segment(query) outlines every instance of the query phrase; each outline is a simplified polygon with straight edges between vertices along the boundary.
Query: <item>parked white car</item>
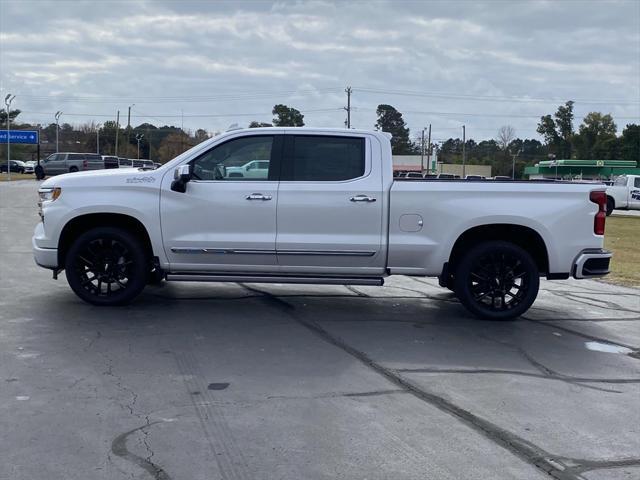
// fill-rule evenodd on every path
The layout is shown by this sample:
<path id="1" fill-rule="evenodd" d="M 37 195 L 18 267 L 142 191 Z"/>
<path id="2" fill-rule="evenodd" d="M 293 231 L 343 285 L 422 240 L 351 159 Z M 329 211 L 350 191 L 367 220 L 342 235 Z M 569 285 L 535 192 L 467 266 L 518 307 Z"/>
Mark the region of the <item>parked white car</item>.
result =
<path id="1" fill-rule="evenodd" d="M 607 215 L 610 215 L 614 209 L 640 210 L 640 175 L 619 175 L 616 179 L 613 185 L 606 188 L 607 198 Z"/>
<path id="2" fill-rule="evenodd" d="M 24 172 L 22 173 L 30 174 L 34 173 L 37 162 L 32 160 L 24 162 Z"/>
<path id="3" fill-rule="evenodd" d="M 236 177 L 249 178 L 266 178 L 269 168 L 269 160 L 253 160 L 243 165 L 238 167 L 231 166 L 226 168 L 226 176 L 230 178 Z"/>
<path id="4" fill-rule="evenodd" d="M 557 279 L 597 277 L 608 273 L 611 254 L 603 249 L 606 202 L 605 186 L 585 183 L 393 179 L 390 135 L 376 131 L 298 128 L 263 128 L 230 131 L 196 146 L 154 171 L 108 170 L 63 175 L 46 180 L 39 191 L 43 221 L 36 226 L 32 242 L 36 263 L 57 273 L 65 268 L 68 283 L 80 298 L 95 305 L 113 305 L 131 302 L 151 280 L 382 285 L 388 275 L 437 276 L 441 285 L 454 291 L 463 305 L 480 318 L 509 319 L 525 313 L 537 296 L 540 276 Z M 229 177 L 227 162 L 246 165 L 258 157 L 270 162 L 264 176 L 247 179 Z"/>

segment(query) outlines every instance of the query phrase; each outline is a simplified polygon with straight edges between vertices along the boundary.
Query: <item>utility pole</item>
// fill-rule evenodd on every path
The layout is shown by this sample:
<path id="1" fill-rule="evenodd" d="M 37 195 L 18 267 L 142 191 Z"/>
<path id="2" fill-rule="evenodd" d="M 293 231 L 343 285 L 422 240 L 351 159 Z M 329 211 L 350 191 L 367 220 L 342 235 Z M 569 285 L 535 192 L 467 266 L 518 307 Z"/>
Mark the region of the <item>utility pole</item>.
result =
<path id="1" fill-rule="evenodd" d="M 518 151 L 514 156 L 512 153 L 512 180 L 516 179 L 515 178 L 515 163 L 516 159 L 522 151 L 522 148 L 518 150 Z"/>
<path id="2" fill-rule="evenodd" d="M 134 104 L 133 104 L 128 107 L 127 132 L 127 146 L 130 145 L 130 141 L 131 125 L 130 126 L 131 111 L 132 107 L 136 105 Z"/>
<path id="3" fill-rule="evenodd" d="M 347 115 L 347 119 L 346 123 L 347 129 L 350 129 L 351 127 L 350 115 L 351 111 L 350 99 L 351 99 L 352 88 L 350 86 L 345 89 L 345 91 L 347 94 L 347 107 L 343 107 L 345 111 L 346 109 Z"/>
<path id="4" fill-rule="evenodd" d="M 465 176 L 466 158 L 466 130 L 465 125 L 462 126 L 463 136 L 463 144 L 462 165 L 462 178 L 464 179 L 466 175 Z"/>
<path id="5" fill-rule="evenodd" d="M 11 181 L 10 148 L 10 109 L 12 101 L 15 99 L 15 95 L 7 94 L 5 98 L 6 111 L 7 117 L 7 170 L 8 180 Z"/>
<path id="6" fill-rule="evenodd" d="M 117 111 L 116 124 L 116 128 L 115 147 L 115 155 L 117 158 L 118 154 L 118 148 L 119 128 L 119 110 Z"/>
<path id="7" fill-rule="evenodd" d="M 100 124 L 97 124 L 96 127 L 96 153 L 99 154 L 100 154 L 99 141 L 99 136 Z"/>
<path id="8" fill-rule="evenodd" d="M 425 141 L 425 128 L 423 128 L 421 134 L 421 173 L 425 172 L 424 171 L 424 161 Z"/>
<path id="9" fill-rule="evenodd" d="M 58 111 L 55 115 L 56 125 L 56 153 L 60 152 L 59 151 L 59 119 L 63 112 L 62 111 Z"/>
<path id="10" fill-rule="evenodd" d="M 431 168 L 431 124 L 429 124 L 428 136 L 427 147 L 427 162 L 428 164 L 427 171 L 428 173 Z"/>
<path id="11" fill-rule="evenodd" d="M 144 136 L 144 134 L 138 133 L 140 134 L 136 134 L 135 138 L 137 141 L 137 158 L 139 161 L 140 157 L 140 142 Z"/>

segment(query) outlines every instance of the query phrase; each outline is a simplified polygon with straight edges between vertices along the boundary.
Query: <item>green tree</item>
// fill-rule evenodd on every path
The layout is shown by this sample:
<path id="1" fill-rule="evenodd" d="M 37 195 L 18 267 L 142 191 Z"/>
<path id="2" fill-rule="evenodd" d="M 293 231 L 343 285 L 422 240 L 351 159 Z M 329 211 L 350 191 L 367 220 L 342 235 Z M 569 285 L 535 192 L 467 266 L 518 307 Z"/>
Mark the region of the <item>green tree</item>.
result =
<path id="1" fill-rule="evenodd" d="M 546 145 L 559 157 L 569 159 L 572 155 L 573 120 L 574 116 L 573 111 L 573 101 L 568 101 L 563 105 L 559 106 L 553 118 L 551 115 L 546 115 L 541 118 L 536 130 L 545 140 Z"/>
<path id="2" fill-rule="evenodd" d="M 617 145 L 616 136 L 617 127 L 610 114 L 603 114 L 599 112 L 591 112 L 584 117 L 583 122 L 579 128 L 579 132 L 574 138 L 574 142 L 578 158 L 583 159 L 606 159 L 614 156 L 613 151 L 617 150 L 616 143 Z"/>
<path id="3" fill-rule="evenodd" d="M 627 124 L 622 133 L 620 141 L 620 153 L 622 159 L 640 162 L 640 125 L 636 124 Z"/>
<path id="4" fill-rule="evenodd" d="M 392 153 L 398 155 L 408 155 L 416 153 L 415 148 L 410 139 L 409 131 L 403 118 L 401 113 L 392 106 L 384 104 L 380 104 L 377 108 L 376 113 L 378 117 L 375 127 L 378 130 L 392 134 L 391 144 L 392 148 Z"/>
<path id="5" fill-rule="evenodd" d="M 7 114 L 6 109 L 2 108 L 4 109 L 0 109 L 0 128 L 6 128 L 7 116 Z M 13 122 L 17 116 L 21 113 L 21 110 L 17 109 L 13 110 L 9 110 L 9 118 L 10 122 Z"/>
<path id="6" fill-rule="evenodd" d="M 274 126 L 270 123 L 268 123 L 256 121 L 252 121 L 249 125 L 249 128 L 255 128 L 270 127 Z"/>
<path id="7" fill-rule="evenodd" d="M 304 116 L 297 109 L 281 104 L 273 106 L 272 114 L 275 115 L 272 125 L 281 127 L 284 126 L 289 126 L 300 127 L 304 126 Z"/>

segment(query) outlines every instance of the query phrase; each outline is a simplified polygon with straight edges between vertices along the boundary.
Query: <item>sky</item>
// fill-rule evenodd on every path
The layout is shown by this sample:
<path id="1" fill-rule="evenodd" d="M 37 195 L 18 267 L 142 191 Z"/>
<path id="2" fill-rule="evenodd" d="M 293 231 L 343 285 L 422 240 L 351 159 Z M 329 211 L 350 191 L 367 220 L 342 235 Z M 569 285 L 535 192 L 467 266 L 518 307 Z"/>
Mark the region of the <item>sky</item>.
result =
<path id="1" fill-rule="evenodd" d="M 460 136 L 463 124 L 468 138 L 493 139 L 502 125 L 512 125 L 520 138 L 539 138 L 535 131 L 539 116 L 550 113 L 567 100 L 575 100 L 576 129 L 584 115 L 592 110 L 612 114 L 620 132 L 627 123 L 640 123 L 640 1 L 559 0 L 555 1 L 305 1 L 88 1 L 0 0 L 0 94 L 16 94 L 12 108 L 22 109 L 19 121 L 53 123 L 55 111 L 63 111 L 61 122 L 76 124 L 114 120 L 119 109 L 120 123 L 126 125 L 128 108 L 131 104 L 131 124 L 173 125 L 213 132 L 226 130 L 232 123 L 244 127 L 252 120 L 270 122 L 273 104 L 283 103 L 301 110 L 308 126 L 345 128 L 346 86 L 352 87 L 352 128 L 374 128 L 377 104 L 391 104 L 401 112 L 414 138 L 431 123 L 433 141 Z"/>

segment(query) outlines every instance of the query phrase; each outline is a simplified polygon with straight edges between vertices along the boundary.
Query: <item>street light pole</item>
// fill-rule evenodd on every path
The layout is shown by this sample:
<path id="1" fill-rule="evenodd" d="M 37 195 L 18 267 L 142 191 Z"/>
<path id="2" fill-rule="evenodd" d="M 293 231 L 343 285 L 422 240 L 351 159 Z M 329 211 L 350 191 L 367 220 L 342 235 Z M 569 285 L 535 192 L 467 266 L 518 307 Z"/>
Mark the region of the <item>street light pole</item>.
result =
<path id="1" fill-rule="evenodd" d="M 96 153 L 99 154 L 100 154 L 99 141 L 99 136 L 100 124 L 97 124 L 96 127 Z"/>
<path id="2" fill-rule="evenodd" d="M 15 95 L 7 94 L 5 98 L 6 111 L 7 117 L 7 170 L 8 180 L 11 180 L 10 161 L 10 107 L 12 102 L 15 98 Z"/>
<path id="3" fill-rule="evenodd" d="M 57 111 L 55 115 L 56 125 L 56 153 L 60 152 L 59 151 L 59 119 L 63 112 L 61 111 Z"/>

